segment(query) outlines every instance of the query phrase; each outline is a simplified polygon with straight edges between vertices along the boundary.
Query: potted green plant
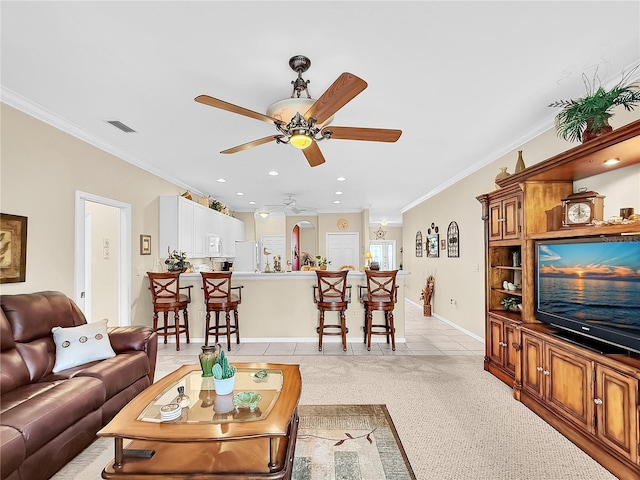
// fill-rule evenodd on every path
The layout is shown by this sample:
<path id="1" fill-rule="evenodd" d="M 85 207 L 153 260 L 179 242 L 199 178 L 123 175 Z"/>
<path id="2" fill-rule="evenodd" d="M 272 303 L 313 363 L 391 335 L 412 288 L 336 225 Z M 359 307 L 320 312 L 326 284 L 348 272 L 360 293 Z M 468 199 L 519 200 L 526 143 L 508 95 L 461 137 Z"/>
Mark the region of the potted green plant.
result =
<path id="1" fill-rule="evenodd" d="M 327 261 L 326 257 L 323 257 L 319 255 L 318 254 L 315 258 L 317 259 L 317 264 L 320 269 L 321 270 L 325 270 L 327 269 L 327 265 L 331 264 L 331 261 Z"/>
<path id="2" fill-rule="evenodd" d="M 631 80 L 638 67 L 623 75 L 621 81 L 609 90 L 605 90 L 601 85 L 596 71 L 591 82 L 583 73 L 583 79 L 587 94 L 581 98 L 555 101 L 548 106 L 563 108 L 555 119 L 556 132 L 559 137 L 569 141 L 580 141 L 585 142 L 613 130 L 608 121 L 613 115 L 612 110 L 616 107 L 621 105 L 629 112 L 640 102 L 640 82 Z"/>
<path id="3" fill-rule="evenodd" d="M 187 260 L 187 256 L 185 252 L 179 252 L 175 250 L 172 253 L 168 247 L 168 257 L 165 261 L 168 271 L 179 271 L 184 272 L 192 265 Z"/>
<path id="4" fill-rule="evenodd" d="M 503 299 L 502 299 L 500 303 L 502 304 L 505 309 L 506 310 L 510 311 L 519 312 L 521 311 L 521 301 L 519 298 L 513 297 L 507 297 Z"/>
<path id="5" fill-rule="evenodd" d="M 234 389 L 236 366 L 230 365 L 223 351 L 221 350 L 215 361 L 212 372 L 214 380 L 214 388 L 217 395 L 226 395 L 231 393 Z"/>

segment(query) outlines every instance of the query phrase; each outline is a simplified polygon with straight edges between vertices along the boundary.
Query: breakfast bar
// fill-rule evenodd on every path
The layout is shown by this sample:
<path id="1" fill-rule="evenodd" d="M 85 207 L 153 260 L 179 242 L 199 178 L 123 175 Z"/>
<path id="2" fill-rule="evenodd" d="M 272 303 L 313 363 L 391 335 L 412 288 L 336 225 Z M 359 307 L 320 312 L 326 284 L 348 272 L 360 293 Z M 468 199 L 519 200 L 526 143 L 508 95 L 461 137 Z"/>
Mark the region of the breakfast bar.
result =
<path id="1" fill-rule="evenodd" d="M 317 283 L 315 271 L 297 271 L 277 273 L 234 272 L 232 276 L 232 285 L 242 285 L 242 302 L 238 309 L 239 317 L 241 342 L 307 342 L 317 341 L 318 313 L 313 298 L 313 288 Z M 188 308 L 190 329 L 192 342 L 204 340 L 205 322 L 205 309 L 201 277 L 200 273 L 183 273 L 180 277 L 181 286 L 191 285 L 191 302 Z M 351 289 L 351 300 L 347 312 L 348 342 L 363 342 L 364 310 L 358 298 L 358 286 L 366 283 L 364 271 L 349 271 L 347 279 Z M 405 280 L 408 273 L 400 270 L 397 277 L 398 301 L 394 310 L 396 333 L 396 342 L 403 343 L 405 336 L 404 312 Z M 338 337 L 327 341 L 340 341 Z"/>

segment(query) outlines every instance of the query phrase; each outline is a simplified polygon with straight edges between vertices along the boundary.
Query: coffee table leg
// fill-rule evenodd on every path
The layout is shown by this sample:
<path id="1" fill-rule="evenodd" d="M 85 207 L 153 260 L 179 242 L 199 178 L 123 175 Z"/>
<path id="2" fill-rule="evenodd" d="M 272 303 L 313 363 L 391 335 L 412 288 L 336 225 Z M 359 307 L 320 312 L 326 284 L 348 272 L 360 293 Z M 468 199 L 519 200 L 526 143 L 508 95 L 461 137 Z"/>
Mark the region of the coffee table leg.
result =
<path id="1" fill-rule="evenodd" d="M 268 465 L 271 470 L 275 469 L 278 466 L 275 460 L 276 460 L 277 456 L 277 450 L 279 443 L 279 439 L 276 437 L 271 437 L 270 436 L 269 441 L 270 453 L 269 451 L 270 457 L 269 463 Z"/>
<path id="2" fill-rule="evenodd" d="M 115 455 L 114 468 L 121 468 L 124 462 L 123 447 L 123 438 L 119 437 L 115 437 Z"/>

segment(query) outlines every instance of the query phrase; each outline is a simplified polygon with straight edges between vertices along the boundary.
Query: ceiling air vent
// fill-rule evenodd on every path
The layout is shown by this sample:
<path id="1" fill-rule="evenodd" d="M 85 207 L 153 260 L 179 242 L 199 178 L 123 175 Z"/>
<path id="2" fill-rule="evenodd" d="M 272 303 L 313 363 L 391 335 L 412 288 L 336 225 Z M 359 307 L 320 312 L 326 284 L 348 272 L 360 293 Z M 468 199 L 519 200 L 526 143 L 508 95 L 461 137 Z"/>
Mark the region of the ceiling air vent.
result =
<path id="1" fill-rule="evenodd" d="M 115 120 L 111 120 L 113 121 L 108 121 L 106 122 L 110 124 L 117 128 L 126 133 L 136 133 L 136 131 L 131 128 L 123 123 L 119 121 Z"/>

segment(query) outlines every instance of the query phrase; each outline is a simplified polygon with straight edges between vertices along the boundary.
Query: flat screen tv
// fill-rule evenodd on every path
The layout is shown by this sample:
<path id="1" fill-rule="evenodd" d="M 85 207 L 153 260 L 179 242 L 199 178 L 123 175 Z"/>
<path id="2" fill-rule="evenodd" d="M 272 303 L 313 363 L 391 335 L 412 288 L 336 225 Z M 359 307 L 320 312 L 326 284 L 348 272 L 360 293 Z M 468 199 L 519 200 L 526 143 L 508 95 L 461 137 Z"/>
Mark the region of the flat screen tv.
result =
<path id="1" fill-rule="evenodd" d="M 607 236 L 571 239 L 537 241 L 535 245 L 535 314 L 537 319 L 570 333 L 592 345 L 612 346 L 627 351 L 640 353 L 640 235 Z"/>

